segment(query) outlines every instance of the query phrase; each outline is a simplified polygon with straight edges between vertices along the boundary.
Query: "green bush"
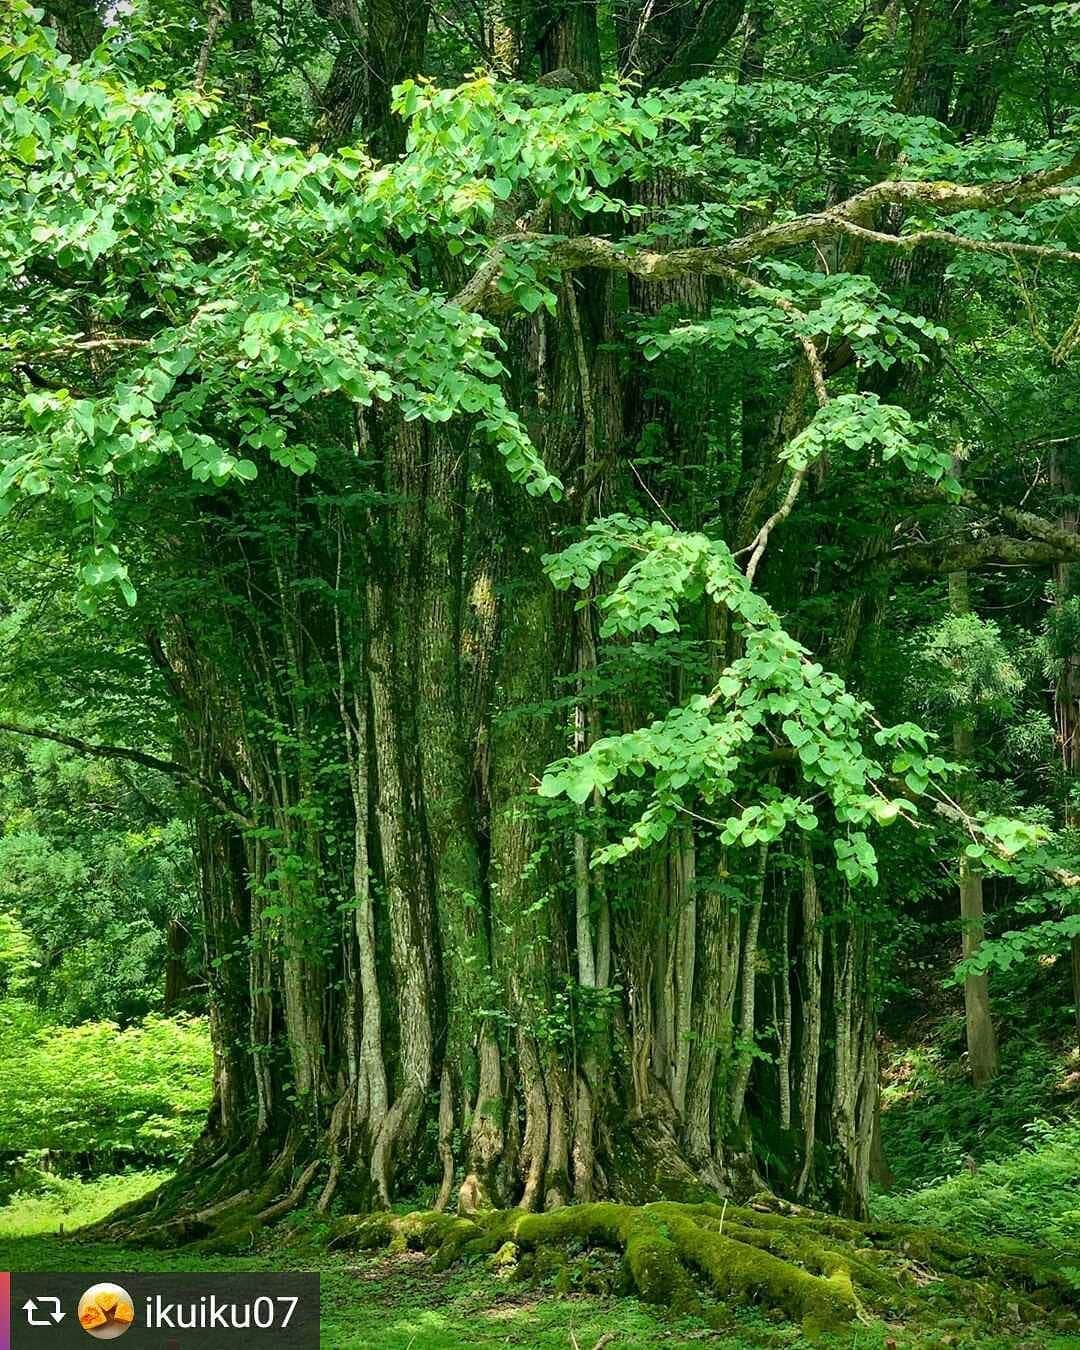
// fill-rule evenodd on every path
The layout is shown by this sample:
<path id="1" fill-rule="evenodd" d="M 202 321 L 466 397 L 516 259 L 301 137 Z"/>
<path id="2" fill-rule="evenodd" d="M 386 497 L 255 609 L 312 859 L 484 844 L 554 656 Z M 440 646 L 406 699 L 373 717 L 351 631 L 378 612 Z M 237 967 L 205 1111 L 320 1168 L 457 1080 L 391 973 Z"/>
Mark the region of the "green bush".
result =
<path id="1" fill-rule="evenodd" d="M 112 1169 L 135 1162 L 165 1165 L 175 1162 L 190 1148 L 201 1130 L 209 1106 L 213 1060 L 206 1023 L 198 1018 L 152 1016 L 123 1030 L 112 1022 L 92 1022 L 72 1027 L 49 1024 L 30 1003 L 10 999 L 0 1003 L 0 1154 L 11 1157 L 48 1151 L 90 1171 L 105 1165 Z"/>
<path id="2" fill-rule="evenodd" d="M 1073 1122 L 1051 1127 L 1037 1122 L 1028 1128 L 1028 1144 L 1001 1161 L 984 1163 L 933 1186 L 906 1194 L 876 1196 L 873 1208 L 876 1218 L 929 1225 L 972 1238 L 1006 1237 L 1080 1257 L 1080 1124 Z"/>

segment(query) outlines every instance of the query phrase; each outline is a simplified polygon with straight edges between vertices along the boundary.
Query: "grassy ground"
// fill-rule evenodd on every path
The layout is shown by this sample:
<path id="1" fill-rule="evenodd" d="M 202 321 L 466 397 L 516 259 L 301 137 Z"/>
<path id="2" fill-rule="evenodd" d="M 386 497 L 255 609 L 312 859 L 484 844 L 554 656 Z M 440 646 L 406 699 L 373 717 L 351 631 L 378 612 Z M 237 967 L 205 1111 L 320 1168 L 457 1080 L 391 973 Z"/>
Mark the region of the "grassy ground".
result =
<path id="1" fill-rule="evenodd" d="M 32 1194 L 19 1194 L 8 1206 L 0 1207 L 0 1244 L 15 1239 L 25 1239 L 70 1233 L 77 1228 L 97 1222 L 122 1205 L 136 1200 L 169 1178 L 170 1172 L 139 1171 L 108 1177 L 89 1183 L 52 1176 L 42 1175 Z"/>
<path id="2" fill-rule="evenodd" d="M 662 1316 L 630 1297 L 611 1297 L 589 1289 L 605 1275 L 604 1256 L 583 1255 L 575 1265 L 572 1291 L 561 1296 L 550 1288 L 532 1289 L 496 1275 L 483 1264 L 433 1275 L 425 1258 L 412 1254 L 393 1257 L 327 1253 L 317 1227 L 272 1234 L 267 1246 L 242 1257 L 211 1257 L 144 1251 L 59 1237 L 60 1231 L 98 1218 L 119 1201 L 133 1198 L 157 1177 L 137 1174 L 87 1184 L 64 1181 L 42 1196 L 18 1197 L 0 1212 L 0 1270 L 125 1271 L 318 1269 L 322 1278 L 322 1345 L 325 1350 L 440 1350 L 526 1346 L 542 1350 L 591 1350 L 601 1342 L 611 1349 L 707 1345 L 712 1350 L 734 1350 L 738 1347 L 782 1347 L 798 1350 L 808 1344 L 797 1327 L 766 1320 L 754 1308 L 727 1310 L 719 1327 Z M 1079 1350 L 1080 1338 L 1022 1329 L 994 1337 L 966 1323 L 962 1313 L 931 1287 L 927 1290 L 926 1315 L 917 1329 L 858 1323 L 843 1335 L 817 1343 L 840 1350 L 887 1350 L 972 1345 L 996 1350 Z"/>

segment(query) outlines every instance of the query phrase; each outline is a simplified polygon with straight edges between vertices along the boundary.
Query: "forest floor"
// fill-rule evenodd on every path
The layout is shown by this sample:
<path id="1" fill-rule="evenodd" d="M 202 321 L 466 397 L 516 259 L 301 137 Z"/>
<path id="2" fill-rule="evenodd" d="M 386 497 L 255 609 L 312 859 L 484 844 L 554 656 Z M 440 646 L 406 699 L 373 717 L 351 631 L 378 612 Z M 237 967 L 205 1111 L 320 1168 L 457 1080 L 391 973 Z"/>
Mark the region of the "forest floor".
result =
<path id="1" fill-rule="evenodd" d="M 608 1294 L 616 1256 L 598 1251 L 576 1253 L 561 1275 L 562 1284 L 527 1285 L 479 1260 L 436 1272 L 425 1255 L 327 1251 L 327 1225 L 304 1216 L 292 1230 L 280 1224 L 243 1255 L 151 1251 L 72 1239 L 64 1235 L 100 1219 L 164 1180 L 167 1173 L 133 1172 L 87 1183 L 39 1173 L 37 1184 L 0 1207 L 0 1269 L 22 1271 L 316 1270 L 321 1274 L 323 1350 L 442 1350 L 526 1346 L 542 1350 L 578 1350 L 702 1346 L 723 1350 L 747 1347 L 803 1348 L 810 1345 L 797 1325 L 767 1317 L 758 1307 L 712 1309 L 716 1325 L 655 1310 L 630 1296 Z M 891 1038 L 886 1052 L 883 1134 L 897 1184 L 892 1194 L 875 1197 L 875 1218 L 940 1227 L 967 1241 L 1013 1240 L 1029 1244 L 1068 1273 L 1080 1289 L 1080 1072 L 1065 979 L 1002 976 L 1002 1073 L 988 1091 L 974 1093 L 963 1070 L 963 1020 L 941 988 L 939 971 L 920 992 L 921 1016 L 898 1019 L 907 1035 Z M 918 1313 L 905 1324 L 854 1321 L 843 1333 L 813 1342 L 830 1350 L 916 1350 L 973 1346 L 996 1350 L 1080 1350 L 1080 1336 L 1017 1324 L 987 1330 L 942 1282 L 928 1279 L 920 1294 Z"/>
<path id="2" fill-rule="evenodd" d="M 719 1350 L 747 1347 L 804 1347 L 810 1344 L 791 1323 L 767 1320 L 755 1307 L 729 1311 L 715 1327 L 697 1319 L 674 1319 L 631 1298 L 595 1292 L 609 1274 L 601 1254 L 583 1254 L 574 1268 L 570 1292 L 560 1293 L 549 1287 L 530 1288 L 496 1275 L 482 1262 L 435 1274 L 427 1257 L 413 1252 L 395 1256 L 326 1252 L 324 1231 L 306 1224 L 291 1234 L 279 1229 L 249 1255 L 228 1257 L 140 1250 L 122 1246 L 80 1242 L 60 1233 L 100 1217 L 118 1198 L 131 1199 L 143 1182 L 138 1174 L 86 1184 L 66 1182 L 55 1196 L 17 1200 L 0 1210 L 0 1269 L 23 1271 L 173 1271 L 317 1270 L 321 1276 L 323 1350 L 440 1350 L 528 1346 L 543 1350 L 592 1350 L 601 1343 L 611 1349 L 704 1345 Z M 930 1284 L 917 1325 L 855 1324 L 839 1335 L 819 1337 L 812 1344 L 837 1350 L 926 1350 L 935 1347 L 975 1345 L 991 1350 L 1080 1350 L 1080 1337 L 1021 1327 L 990 1335 Z"/>

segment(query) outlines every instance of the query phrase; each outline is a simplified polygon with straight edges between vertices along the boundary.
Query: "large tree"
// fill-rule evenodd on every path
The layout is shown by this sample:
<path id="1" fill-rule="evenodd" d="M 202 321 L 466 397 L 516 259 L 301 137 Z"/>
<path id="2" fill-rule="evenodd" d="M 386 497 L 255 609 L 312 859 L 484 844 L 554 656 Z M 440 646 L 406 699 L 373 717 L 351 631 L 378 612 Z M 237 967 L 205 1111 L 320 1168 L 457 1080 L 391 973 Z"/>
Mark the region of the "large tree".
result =
<path id="1" fill-rule="evenodd" d="M 149 0 L 128 12 L 14 7 L 3 63 L 0 247 L 5 315 L 1 494 L 11 528 L 32 542 L 41 498 L 76 564 L 83 607 L 142 645 L 140 681 L 172 710 L 171 749 L 80 741 L 83 751 L 131 757 L 176 779 L 194 821 L 216 1066 L 214 1109 L 197 1161 L 150 1220 L 188 1234 L 280 1214 L 307 1194 L 366 1208 L 423 1186 L 459 1210 L 774 1191 L 864 1214 L 877 1109 L 876 1005 L 882 915 L 876 830 L 893 822 L 976 870 L 1045 855 L 1046 831 L 980 805 L 917 723 L 875 715 L 868 678 L 896 585 L 920 584 L 945 615 L 944 578 L 1015 560 L 1049 575 L 1080 556 L 1051 494 L 954 473 L 966 397 L 934 388 L 951 336 L 987 303 L 1018 306 L 1036 274 L 1077 302 L 1075 71 L 1059 42 L 1044 99 L 1006 76 L 1049 31 L 1016 5 L 982 2 L 829 11 L 807 4 L 441 4 L 158 5 Z M 1078 878 L 1046 857 L 1062 888 Z"/>

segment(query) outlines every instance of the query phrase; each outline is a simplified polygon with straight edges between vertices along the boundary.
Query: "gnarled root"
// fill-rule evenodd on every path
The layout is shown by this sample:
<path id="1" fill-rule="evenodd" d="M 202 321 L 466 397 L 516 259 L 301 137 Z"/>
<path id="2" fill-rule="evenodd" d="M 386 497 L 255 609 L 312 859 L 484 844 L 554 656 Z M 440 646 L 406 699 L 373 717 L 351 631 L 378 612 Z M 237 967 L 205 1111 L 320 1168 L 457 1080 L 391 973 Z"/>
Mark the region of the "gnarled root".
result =
<path id="1" fill-rule="evenodd" d="M 1028 1299 L 1031 1294 L 1043 1305 L 1070 1301 L 1069 1281 L 1033 1256 L 982 1251 L 930 1230 L 843 1220 L 792 1206 L 780 1213 L 770 1197 L 758 1197 L 745 1207 L 665 1202 L 634 1206 L 605 1203 L 574 1205 L 542 1214 L 509 1209 L 456 1217 L 442 1212 L 384 1213 L 348 1218 L 337 1225 L 330 1242 L 336 1247 L 427 1251 L 441 1270 L 459 1259 L 505 1252 L 508 1245 L 527 1252 L 570 1246 L 601 1247 L 620 1252 L 629 1278 L 642 1299 L 684 1313 L 699 1310 L 704 1293 L 731 1305 L 762 1304 L 800 1322 L 809 1333 L 839 1329 L 867 1308 L 882 1313 L 902 1313 L 913 1305 L 920 1284 L 936 1276 L 975 1294 L 985 1303 L 988 1283 L 1008 1289 L 1012 1307 L 1022 1302 L 1035 1321 L 1045 1314 Z"/>
<path id="2" fill-rule="evenodd" d="M 850 1279 L 837 1272 L 820 1276 L 699 1222 L 698 1207 L 667 1202 L 637 1207 L 600 1203 L 572 1206 L 542 1214 L 505 1210 L 458 1218 L 433 1212 L 398 1215 L 383 1213 L 342 1222 L 331 1239 L 334 1245 L 370 1249 L 385 1247 L 433 1252 L 435 1265 L 442 1269 L 459 1258 L 496 1252 L 508 1242 L 526 1250 L 576 1243 L 620 1250 L 635 1288 L 644 1300 L 685 1312 L 696 1311 L 701 1302 L 691 1271 L 696 1272 L 724 1300 L 768 1303 L 816 1328 L 837 1327 L 854 1318 L 857 1306 Z"/>
<path id="3" fill-rule="evenodd" d="M 192 1246 L 202 1250 L 232 1250 L 250 1245 L 258 1231 L 296 1209 L 304 1200 L 315 1179 L 326 1167 L 321 1157 L 299 1167 L 296 1143 L 289 1142 L 268 1164 L 251 1151 L 222 1157 L 213 1167 L 182 1172 L 136 1204 L 114 1212 L 103 1221 L 83 1231 L 82 1236 L 134 1242 L 145 1246 L 168 1248 Z"/>

